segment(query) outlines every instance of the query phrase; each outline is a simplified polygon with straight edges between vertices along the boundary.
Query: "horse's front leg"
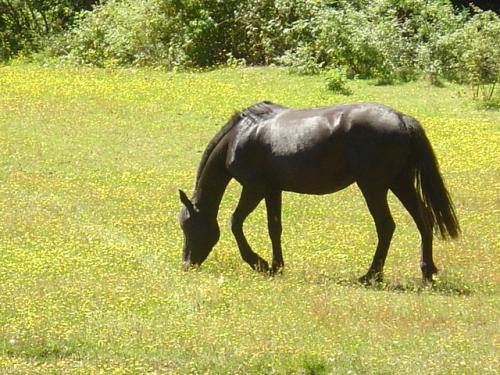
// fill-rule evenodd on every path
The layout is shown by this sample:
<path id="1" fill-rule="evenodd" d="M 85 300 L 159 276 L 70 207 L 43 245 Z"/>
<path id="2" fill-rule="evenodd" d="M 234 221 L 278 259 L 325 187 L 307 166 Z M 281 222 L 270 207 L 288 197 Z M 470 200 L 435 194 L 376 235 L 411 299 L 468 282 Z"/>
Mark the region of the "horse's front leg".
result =
<path id="1" fill-rule="evenodd" d="M 264 196 L 264 195 L 260 190 L 244 186 L 236 209 L 232 217 L 231 224 L 231 228 L 237 242 L 242 258 L 255 270 L 263 272 L 269 272 L 269 264 L 252 250 L 243 232 L 243 223 L 248 216 L 257 206 Z"/>
<path id="2" fill-rule="evenodd" d="M 272 264 L 272 273 L 275 273 L 283 269 L 284 265 L 281 243 L 281 236 L 282 230 L 281 217 L 282 195 L 281 191 L 277 190 L 266 195 L 266 202 L 268 226 L 268 229 L 272 244 L 273 257 Z"/>

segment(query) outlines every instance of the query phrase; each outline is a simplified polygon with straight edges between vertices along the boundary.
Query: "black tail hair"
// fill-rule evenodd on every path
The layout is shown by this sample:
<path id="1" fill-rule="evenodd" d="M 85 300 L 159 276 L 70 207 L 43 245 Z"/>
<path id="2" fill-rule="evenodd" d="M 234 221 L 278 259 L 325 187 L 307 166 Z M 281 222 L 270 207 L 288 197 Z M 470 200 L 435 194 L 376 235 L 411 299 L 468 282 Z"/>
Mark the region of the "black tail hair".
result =
<path id="1" fill-rule="evenodd" d="M 424 204 L 425 215 L 429 225 L 435 228 L 435 223 L 442 238 L 454 238 L 458 237 L 461 231 L 459 223 L 451 197 L 445 185 L 441 174 L 439 170 L 439 165 L 429 140 L 418 121 L 408 116 L 404 116 L 403 121 L 410 129 L 413 135 L 413 140 L 415 149 L 416 163 L 416 188 Z"/>

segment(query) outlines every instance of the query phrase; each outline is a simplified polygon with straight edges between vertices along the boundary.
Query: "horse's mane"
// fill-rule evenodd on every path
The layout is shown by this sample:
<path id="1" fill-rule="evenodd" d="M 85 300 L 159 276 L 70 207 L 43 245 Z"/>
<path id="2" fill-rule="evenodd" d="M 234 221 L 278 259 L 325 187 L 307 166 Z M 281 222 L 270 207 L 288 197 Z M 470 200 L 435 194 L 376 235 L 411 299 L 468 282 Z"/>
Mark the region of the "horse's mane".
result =
<path id="1" fill-rule="evenodd" d="M 262 101 L 234 114 L 230 119 L 219 131 L 208 144 L 203 154 L 197 171 L 196 182 L 196 189 L 197 187 L 202 173 L 207 163 L 209 158 L 213 151 L 219 143 L 229 132 L 234 126 L 242 121 L 249 124 L 253 124 L 271 117 L 281 109 L 285 109 L 286 107 L 267 101 Z"/>
<path id="2" fill-rule="evenodd" d="M 246 123 L 254 124 L 260 121 L 265 120 L 272 117 L 281 110 L 286 109 L 286 107 L 273 103 L 269 101 L 262 101 L 251 106 L 245 109 L 240 112 Z"/>

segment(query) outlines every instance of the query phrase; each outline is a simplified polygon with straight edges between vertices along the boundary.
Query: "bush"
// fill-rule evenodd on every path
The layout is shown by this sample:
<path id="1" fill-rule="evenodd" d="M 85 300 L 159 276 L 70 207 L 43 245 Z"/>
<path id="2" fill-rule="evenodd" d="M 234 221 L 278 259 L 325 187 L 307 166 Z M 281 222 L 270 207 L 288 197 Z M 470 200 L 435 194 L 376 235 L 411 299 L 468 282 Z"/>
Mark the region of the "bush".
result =
<path id="1" fill-rule="evenodd" d="M 499 46 L 500 24 L 500 19 L 492 11 L 477 13 L 466 25 L 463 30 L 464 41 L 463 46 L 465 50 L 460 59 L 460 68 L 463 69 L 463 80 L 473 88 L 473 94 L 475 99 L 480 99 L 486 101 L 492 100 L 496 84 L 500 75 L 500 50 Z"/>
<path id="2" fill-rule="evenodd" d="M 0 0 L 0 60 L 7 60 L 21 53 L 28 54 L 39 51 L 46 46 L 48 40 L 55 35 L 64 31 L 71 25 L 78 12 L 84 9 L 90 9 L 97 0 L 36 0 L 28 1 Z"/>
<path id="3" fill-rule="evenodd" d="M 353 3 L 345 1 L 337 1 L 335 6 L 316 7 L 308 25 L 309 41 L 285 53 L 285 58 L 277 60 L 281 63 L 291 66 L 294 71 L 311 71 L 313 66 L 322 67 L 341 66 L 346 68 L 349 76 L 358 76 L 363 78 L 376 77 L 382 83 L 397 80 L 410 80 L 416 78 L 421 71 L 434 77 L 440 76 L 449 60 L 451 45 L 440 41 L 464 25 L 465 17 L 463 13 L 456 13 L 451 6 L 436 2 L 431 3 L 421 0 L 411 1 L 378 0 L 374 1 Z M 295 29 L 295 23 L 290 28 Z"/>
<path id="4" fill-rule="evenodd" d="M 244 0 L 107 0 L 89 11 L 95 0 L 81 0 L 78 8 L 72 0 L 35 0 L 28 5 L 27 1 L 2 0 L 0 5 L 0 58 L 5 59 L 21 51 L 36 51 L 47 45 L 52 54 L 75 63 L 102 66 L 163 66 L 171 69 L 183 67 L 205 67 L 228 63 L 232 65 L 244 63 L 255 65 L 275 63 L 289 67 L 291 72 L 301 74 L 316 74 L 324 70 L 339 68 L 346 77 L 377 78 L 379 83 L 411 80 L 423 74 L 434 84 L 440 83 L 440 77 L 470 84 L 474 87 L 477 96 L 492 97 L 495 86 L 499 62 L 497 45 L 499 17 L 491 12 L 457 12 L 447 1 L 407 0 Z M 16 11 L 24 12 L 22 17 L 5 4 L 15 4 Z"/>
<path id="5" fill-rule="evenodd" d="M 409 20 L 408 25 L 413 36 L 412 42 L 416 47 L 415 52 L 416 66 L 417 70 L 423 73 L 432 84 L 440 84 L 440 77 L 444 77 L 450 79 L 454 79 L 459 56 L 456 52 L 456 42 L 452 36 L 458 30 L 462 29 L 467 17 L 467 13 L 463 12 L 457 12 L 450 6 L 444 6 L 438 2 L 432 2 L 423 6 L 420 12 Z"/>
<path id="6" fill-rule="evenodd" d="M 343 95 L 349 95 L 353 92 L 348 88 L 347 83 L 347 77 L 346 73 L 344 69 L 331 69 L 326 72 L 325 80 L 327 89 L 333 92 L 342 94 Z"/>
<path id="7" fill-rule="evenodd" d="M 176 37 L 178 31 L 182 26 L 177 17 L 170 17 L 162 11 L 160 1 L 109 0 L 103 5 L 97 7 L 91 12 L 84 12 L 77 21 L 74 27 L 61 42 L 59 46 L 59 53 L 65 54 L 65 58 L 73 62 L 98 66 L 131 65 L 152 65 L 168 61 L 172 64 L 184 64 L 183 56 L 176 53 L 175 44 L 183 42 Z M 169 45 L 165 45 L 164 39 L 168 39 Z M 169 47 L 171 47 L 171 52 L 169 55 Z"/>
<path id="8" fill-rule="evenodd" d="M 91 12 L 85 12 L 59 48 L 59 52 L 65 54 L 67 59 L 74 62 L 100 66 L 119 65 L 160 65 L 169 68 L 209 66 L 225 61 L 232 51 L 227 47 L 232 41 L 230 26 L 233 22 L 224 18 L 236 10 L 237 1 L 226 1 L 222 3 L 216 0 L 167 1 L 157 0 L 109 0 Z M 232 54 L 233 58 L 239 58 L 239 54 Z"/>
<path id="9" fill-rule="evenodd" d="M 294 74 L 305 75 L 312 75 L 320 73 L 325 63 L 324 61 L 318 63 L 318 59 L 315 53 L 311 50 L 310 46 L 304 45 L 300 45 L 296 48 L 285 52 L 283 56 L 277 58 L 276 61 L 288 67 L 290 73 Z"/>
<path id="10" fill-rule="evenodd" d="M 318 21 L 317 15 L 322 6 L 320 1 L 294 0 L 248 0 L 240 2 L 234 14 L 233 25 L 230 35 L 233 42 L 229 47 L 235 56 L 244 57 L 250 64 L 267 64 L 278 61 L 280 57 L 287 55 L 291 64 L 303 57 L 305 62 L 309 65 L 311 56 L 306 57 L 307 53 L 301 46 L 308 46 L 315 39 L 314 26 Z M 297 60 L 294 55 L 300 56 Z"/>

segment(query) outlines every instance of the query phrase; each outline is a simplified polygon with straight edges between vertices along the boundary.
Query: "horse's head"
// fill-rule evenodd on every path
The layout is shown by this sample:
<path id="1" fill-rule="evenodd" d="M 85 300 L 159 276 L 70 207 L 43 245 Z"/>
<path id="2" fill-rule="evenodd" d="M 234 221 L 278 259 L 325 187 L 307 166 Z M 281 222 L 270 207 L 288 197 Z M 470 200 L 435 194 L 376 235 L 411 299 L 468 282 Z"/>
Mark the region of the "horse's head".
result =
<path id="1" fill-rule="evenodd" d="M 179 222 L 184 234 L 184 240 L 183 257 L 184 267 L 187 268 L 192 265 L 200 265 L 207 257 L 215 245 L 218 241 L 220 233 L 216 218 L 209 218 L 203 213 L 191 202 L 183 191 L 179 190 L 180 199 L 183 204 L 179 217 Z"/>

